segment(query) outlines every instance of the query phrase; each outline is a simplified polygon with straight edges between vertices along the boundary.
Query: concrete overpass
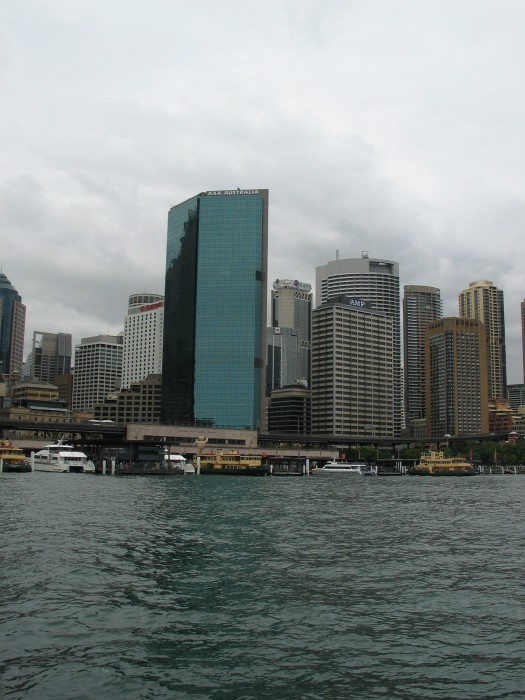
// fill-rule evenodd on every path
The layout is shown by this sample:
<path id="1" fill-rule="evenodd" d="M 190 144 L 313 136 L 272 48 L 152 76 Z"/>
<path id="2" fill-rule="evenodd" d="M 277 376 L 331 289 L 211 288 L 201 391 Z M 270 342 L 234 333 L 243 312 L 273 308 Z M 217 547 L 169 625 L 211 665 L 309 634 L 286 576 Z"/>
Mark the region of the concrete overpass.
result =
<path id="1" fill-rule="evenodd" d="M 63 435 L 68 440 L 83 444 L 114 445 L 121 445 L 139 441 L 172 443 L 174 434 L 187 434 L 189 441 L 193 435 L 208 432 L 217 436 L 221 431 L 219 427 L 192 426 L 188 425 L 180 426 L 153 424 L 141 425 L 142 430 L 133 430 L 132 424 L 125 424 L 99 421 L 69 422 L 58 419 L 54 422 L 4 419 L 0 415 L 0 429 L 4 437 L 10 437 L 23 447 L 29 447 L 48 443 L 57 440 Z M 256 444 L 261 449 L 272 450 L 280 446 L 300 446 L 304 449 L 315 449 L 342 450 L 359 447 L 370 447 L 395 450 L 402 447 L 424 448 L 431 444 L 442 446 L 470 441 L 500 441 L 509 439 L 507 433 L 476 434 L 465 436 L 436 436 L 419 438 L 406 436 L 394 437 L 381 437 L 370 435 L 310 435 L 283 433 L 257 433 L 253 431 L 235 431 L 230 428 L 224 428 L 224 434 L 230 436 L 234 432 L 253 435 L 250 441 L 252 447 Z M 215 442 L 210 438 L 210 446 Z M 226 440 L 232 447 L 234 443 Z M 242 440 L 238 446 L 242 448 Z"/>

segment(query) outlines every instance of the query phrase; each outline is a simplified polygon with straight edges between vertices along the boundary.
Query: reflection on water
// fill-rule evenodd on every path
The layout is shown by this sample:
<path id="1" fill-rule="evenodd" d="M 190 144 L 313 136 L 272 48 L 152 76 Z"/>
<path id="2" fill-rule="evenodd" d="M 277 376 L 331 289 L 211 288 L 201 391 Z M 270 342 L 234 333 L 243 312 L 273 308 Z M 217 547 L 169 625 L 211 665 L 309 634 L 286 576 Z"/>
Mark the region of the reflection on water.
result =
<path id="1" fill-rule="evenodd" d="M 0 476 L 2 551 L 0 684 L 7 699 L 194 698 L 524 698 L 524 602 L 522 579 L 525 478 L 519 476 L 424 480 L 409 477 L 348 480 L 336 478 L 251 479 L 239 477 L 118 478 L 34 473 Z"/>

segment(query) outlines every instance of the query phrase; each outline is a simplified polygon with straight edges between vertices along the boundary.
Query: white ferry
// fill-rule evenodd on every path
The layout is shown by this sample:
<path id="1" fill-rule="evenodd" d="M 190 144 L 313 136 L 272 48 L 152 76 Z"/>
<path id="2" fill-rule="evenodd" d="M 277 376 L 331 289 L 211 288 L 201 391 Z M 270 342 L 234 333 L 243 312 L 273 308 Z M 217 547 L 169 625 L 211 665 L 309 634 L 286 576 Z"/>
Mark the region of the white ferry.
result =
<path id="1" fill-rule="evenodd" d="M 356 476 L 362 476 L 364 465 L 358 462 L 342 462 L 334 460 L 326 463 L 325 465 L 319 468 L 314 468 L 312 471 L 313 474 L 344 474 Z"/>
<path id="2" fill-rule="evenodd" d="M 67 472 L 84 473 L 95 473 L 95 466 L 85 453 L 77 450 L 72 446 L 63 443 L 63 437 L 56 444 L 47 445 L 44 449 L 37 451 L 28 461 L 30 465 L 33 458 L 34 471 L 54 472 L 61 473 Z"/>
<path id="3" fill-rule="evenodd" d="M 169 453 L 166 449 L 164 458 L 166 467 L 167 465 L 176 472 L 179 472 L 185 475 L 188 474 L 195 474 L 195 468 L 192 463 L 188 462 L 183 455 L 178 454 L 174 453 Z"/>

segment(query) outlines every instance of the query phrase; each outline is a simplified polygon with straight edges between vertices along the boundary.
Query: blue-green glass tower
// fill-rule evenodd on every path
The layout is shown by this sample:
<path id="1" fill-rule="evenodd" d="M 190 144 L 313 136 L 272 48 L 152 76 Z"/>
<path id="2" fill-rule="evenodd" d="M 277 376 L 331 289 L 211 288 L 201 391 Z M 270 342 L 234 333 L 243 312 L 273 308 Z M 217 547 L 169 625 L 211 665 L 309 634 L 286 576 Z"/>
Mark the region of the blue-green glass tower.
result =
<path id="1" fill-rule="evenodd" d="M 166 423 L 195 423 L 219 427 L 260 429 L 264 416 L 266 301 L 268 221 L 268 190 L 238 190 L 205 191 L 171 208 L 168 219 L 163 359 L 163 383 L 162 420 Z"/>
<path id="2" fill-rule="evenodd" d="M 12 377 L 14 372 L 21 376 L 23 367 L 23 354 L 25 327 L 25 317 L 26 309 L 21 297 L 4 273 L 0 271 L 0 374 Z"/>

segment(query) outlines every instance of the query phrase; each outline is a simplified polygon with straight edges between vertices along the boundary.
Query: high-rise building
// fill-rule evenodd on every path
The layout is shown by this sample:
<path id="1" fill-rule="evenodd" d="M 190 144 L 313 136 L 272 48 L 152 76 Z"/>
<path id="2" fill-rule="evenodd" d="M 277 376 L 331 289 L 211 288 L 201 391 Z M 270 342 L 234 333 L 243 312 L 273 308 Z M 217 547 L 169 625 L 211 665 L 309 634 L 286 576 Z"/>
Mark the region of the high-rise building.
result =
<path id="1" fill-rule="evenodd" d="M 273 284 L 271 295 L 271 326 L 267 331 L 267 394 L 276 389 L 297 384 L 310 387 L 310 353 L 312 298 L 311 285 L 297 280 L 278 279 Z"/>
<path id="2" fill-rule="evenodd" d="M 480 320 L 484 325 L 486 331 L 488 385 L 489 399 L 504 399 L 507 395 L 507 382 L 505 332 L 504 305 L 503 291 L 496 288 L 491 280 L 480 280 L 470 283 L 468 288 L 459 293 L 458 297 L 459 305 L 459 316 L 463 318 L 472 318 Z"/>
<path id="3" fill-rule="evenodd" d="M 525 382 L 525 300 L 520 304 L 521 316 L 522 340 L 522 346 L 523 368 L 523 372 L 524 384 Z"/>
<path id="4" fill-rule="evenodd" d="M 347 436 L 384 437 L 394 436 L 396 409 L 394 359 L 395 340 L 394 329 L 394 319 L 372 308 L 369 301 L 343 296 L 328 299 L 313 311 L 312 336 L 312 433 Z"/>
<path id="5" fill-rule="evenodd" d="M 403 342 L 404 364 L 405 406 L 406 425 L 410 431 L 414 422 L 425 418 L 426 404 L 425 340 L 425 334 L 429 323 L 443 316 L 443 303 L 438 288 L 428 286 L 412 285 L 405 285 L 403 303 Z"/>
<path id="6" fill-rule="evenodd" d="M 164 295 L 149 293 L 136 293 L 129 296 L 128 312 L 124 324 L 123 358 L 122 377 L 122 389 L 128 388 L 133 383 L 139 382 L 151 374 L 161 375 L 162 371 L 163 330 L 164 320 Z"/>
<path id="7" fill-rule="evenodd" d="M 507 387 L 507 396 L 510 406 L 513 411 L 517 411 L 519 407 L 525 405 L 525 386 L 522 382 L 522 384 L 509 384 Z"/>
<path id="8" fill-rule="evenodd" d="M 72 348 L 72 336 L 68 333 L 51 333 L 39 331 L 34 331 L 31 355 L 31 361 L 30 376 L 43 381 L 53 383 L 55 375 L 63 375 L 71 373 Z"/>
<path id="9" fill-rule="evenodd" d="M 426 415 L 427 433 L 429 437 L 441 438 L 446 435 L 469 435 L 489 432 L 488 412 L 487 348 L 485 326 L 479 319 L 448 317 L 430 322 L 426 334 Z"/>
<path id="10" fill-rule="evenodd" d="M 384 313 L 384 318 L 393 320 L 393 380 L 395 409 L 394 414 L 394 436 L 399 435 L 401 431 L 403 407 L 403 396 L 401 376 L 401 326 L 399 266 L 396 262 L 371 258 L 363 251 L 361 258 L 345 259 L 337 259 L 316 268 L 316 305 L 322 304 L 335 297 L 342 295 L 363 299 L 370 303 L 371 309 Z"/>
<path id="11" fill-rule="evenodd" d="M 92 409 L 97 404 L 103 403 L 110 394 L 120 388 L 122 373 L 123 333 L 116 336 L 110 335 L 102 335 L 80 339 L 81 343 L 75 347 L 75 357 L 72 407 L 72 411 L 80 411 Z"/>
<path id="12" fill-rule="evenodd" d="M 21 378 L 23 371 L 23 352 L 25 328 L 25 317 L 26 309 L 19 294 L 3 272 L 0 272 L 0 374 L 11 377 L 16 373 Z"/>
<path id="13" fill-rule="evenodd" d="M 243 190 L 239 189 L 203 192 L 171 208 L 168 219 L 163 364 L 162 421 L 168 423 L 197 423 L 203 425 L 256 429 L 264 427 L 265 401 L 266 310 L 268 214 L 268 190 Z"/>

